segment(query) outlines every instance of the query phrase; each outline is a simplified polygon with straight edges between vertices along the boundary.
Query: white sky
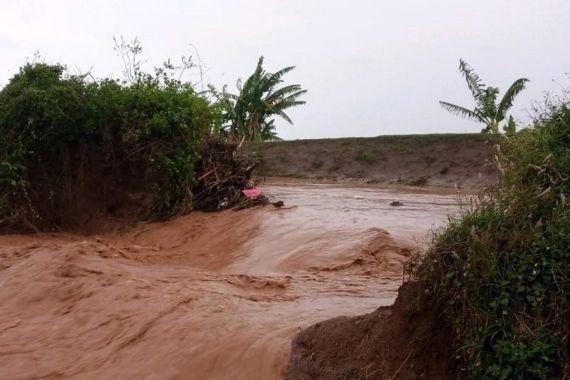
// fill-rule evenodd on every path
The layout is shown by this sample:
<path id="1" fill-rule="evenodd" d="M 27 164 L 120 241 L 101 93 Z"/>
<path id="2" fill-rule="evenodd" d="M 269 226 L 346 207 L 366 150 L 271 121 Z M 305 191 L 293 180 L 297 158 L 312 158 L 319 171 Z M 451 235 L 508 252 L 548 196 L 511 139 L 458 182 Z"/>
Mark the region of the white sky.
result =
<path id="1" fill-rule="evenodd" d="M 121 73 L 121 63 L 113 49 L 113 36 L 139 37 L 144 47 L 143 56 L 149 59 L 148 70 L 166 59 L 190 54 L 189 42 L 196 46 L 207 69 L 206 80 L 219 87 L 227 83 L 233 91 L 237 77 L 245 78 L 252 72 L 259 56 L 265 55 L 267 69 L 271 71 L 294 64 L 298 68 L 285 78 L 292 83 L 300 83 L 308 90 L 307 105 L 290 111 L 294 126 L 278 121 L 278 131 L 283 138 L 308 138 L 444 132 L 478 132 L 482 127 L 447 113 L 438 106 L 438 100 L 445 100 L 467 106 L 472 105 L 467 88 L 457 69 L 459 57 L 467 60 L 487 83 L 504 90 L 514 79 L 524 76 L 533 81 L 512 108 L 516 117 L 525 121 L 532 100 L 540 100 L 544 91 L 555 91 L 570 84 L 565 75 L 570 69 L 570 55 L 568 41 L 570 18 L 570 2 L 561 0 L 440 0 L 436 1 L 416 0 L 385 1 L 379 0 L 290 0 L 286 1 L 244 0 L 164 0 L 160 1 L 102 0 L 91 1 L 71 0 L 0 0 L 0 85 L 4 85 L 23 63 L 38 50 L 47 61 L 65 63 L 73 72 L 90 70 L 98 76 Z"/>

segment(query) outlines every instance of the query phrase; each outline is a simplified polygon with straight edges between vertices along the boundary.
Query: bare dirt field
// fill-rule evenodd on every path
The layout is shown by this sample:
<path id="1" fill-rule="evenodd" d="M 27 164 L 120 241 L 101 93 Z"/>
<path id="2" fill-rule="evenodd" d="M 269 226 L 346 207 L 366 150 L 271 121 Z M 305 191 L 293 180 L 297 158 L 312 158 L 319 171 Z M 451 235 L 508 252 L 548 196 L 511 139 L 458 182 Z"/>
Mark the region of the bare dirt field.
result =
<path id="1" fill-rule="evenodd" d="M 273 142 L 253 145 L 248 148 L 264 161 L 257 174 L 263 176 L 306 178 L 321 180 L 352 180 L 372 184 L 376 183 L 412 185 L 428 185 L 452 187 L 478 188 L 496 180 L 496 173 L 491 162 L 496 151 L 491 136 L 482 134 L 436 134 L 428 135 L 385 136 L 370 138 L 350 138 L 286 141 Z"/>

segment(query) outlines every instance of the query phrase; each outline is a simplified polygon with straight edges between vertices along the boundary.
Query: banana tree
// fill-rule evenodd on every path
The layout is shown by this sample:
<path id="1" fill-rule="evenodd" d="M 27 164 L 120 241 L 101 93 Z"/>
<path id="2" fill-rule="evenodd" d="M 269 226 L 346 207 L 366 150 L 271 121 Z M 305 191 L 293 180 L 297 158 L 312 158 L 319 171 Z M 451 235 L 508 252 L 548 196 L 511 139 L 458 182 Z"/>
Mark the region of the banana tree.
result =
<path id="1" fill-rule="evenodd" d="M 482 123 L 486 126 L 481 132 L 488 133 L 499 134 L 501 125 L 507 118 L 507 113 L 512 106 L 517 95 L 526 88 L 526 83 L 530 81 L 525 78 L 520 78 L 514 81 L 499 102 L 498 100 L 499 88 L 485 85 L 475 71 L 464 61 L 460 60 L 459 69 L 466 81 L 469 89 L 475 101 L 475 107 L 471 109 L 440 100 L 440 105 L 448 111 L 461 117 Z M 515 133 L 516 129 L 516 125 L 512 116 L 509 116 L 508 120 L 502 129 L 509 134 Z"/>
<path id="2" fill-rule="evenodd" d="M 291 118 L 285 113 L 287 109 L 304 104 L 306 102 L 298 99 L 308 91 L 303 90 L 299 84 L 288 85 L 280 88 L 276 87 L 283 82 L 283 76 L 294 69 L 294 66 L 284 68 L 274 73 L 269 73 L 263 69 L 263 57 L 260 57 L 254 73 L 244 82 L 238 79 L 237 86 L 240 94 L 232 94 L 226 91 L 228 86 L 224 86 L 222 93 L 217 95 L 223 109 L 226 122 L 223 129 L 227 135 L 236 140 L 261 141 L 278 139 L 274 125 L 275 117 L 279 117 L 293 125 Z"/>

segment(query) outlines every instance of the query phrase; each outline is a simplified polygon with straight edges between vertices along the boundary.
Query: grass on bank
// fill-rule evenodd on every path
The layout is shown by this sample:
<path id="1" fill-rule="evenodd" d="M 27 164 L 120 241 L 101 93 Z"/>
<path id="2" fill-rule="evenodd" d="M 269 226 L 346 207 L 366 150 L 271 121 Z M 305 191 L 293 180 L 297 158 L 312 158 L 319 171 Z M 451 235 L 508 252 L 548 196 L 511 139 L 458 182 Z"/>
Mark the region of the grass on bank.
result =
<path id="1" fill-rule="evenodd" d="M 494 138 L 488 134 L 476 133 L 435 133 L 431 134 L 388 135 L 373 137 L 353 137 L 331 138 L 310 139 L 296 140 L 269 141 L 256 145 L 256 147 L 269 147 L 277 145 L 285 145 L 289 144 L 298 145 L 305 143 L 309 144 L 333 142 L 343 145 L 362 144 L 388 144 L 405 148 L 414 148 L 419 146 L 430 145 L 439 143 L 446 144 L 460 143 L 468 141 L 475 143 L 484 143 Z"/>

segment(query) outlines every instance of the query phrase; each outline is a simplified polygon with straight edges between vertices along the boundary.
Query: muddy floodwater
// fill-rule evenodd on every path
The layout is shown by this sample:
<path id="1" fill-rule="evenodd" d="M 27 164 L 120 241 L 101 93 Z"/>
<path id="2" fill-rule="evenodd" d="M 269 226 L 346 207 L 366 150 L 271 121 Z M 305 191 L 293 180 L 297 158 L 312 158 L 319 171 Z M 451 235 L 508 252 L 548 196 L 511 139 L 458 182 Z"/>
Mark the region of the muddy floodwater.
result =
<path id="1" fill-rule="evenodd" d="M 293 336 L 301 329 L 322 320 L 342 315 L 359 315 L 392 303 L 401 280 L 403 264 L 418 247 L 426 244 L 425 237 L 429 230 L 444 223 L 448 214 L 458 212 L 458 195 L 452 191 L 420 190 L 281 183 L 273 181 L 261 187 L 271 198 L 285 201 L 284 209 L 269 207 L 209 214 L 195 213 L 166 223 L 144 224 L 127 233 L 90 236 L 55 234 L 0 236 L 0 379 L 277 379 L 283 376 Z M 389 206 L 392 201 L 401 201 L 402 207 Z"/>

